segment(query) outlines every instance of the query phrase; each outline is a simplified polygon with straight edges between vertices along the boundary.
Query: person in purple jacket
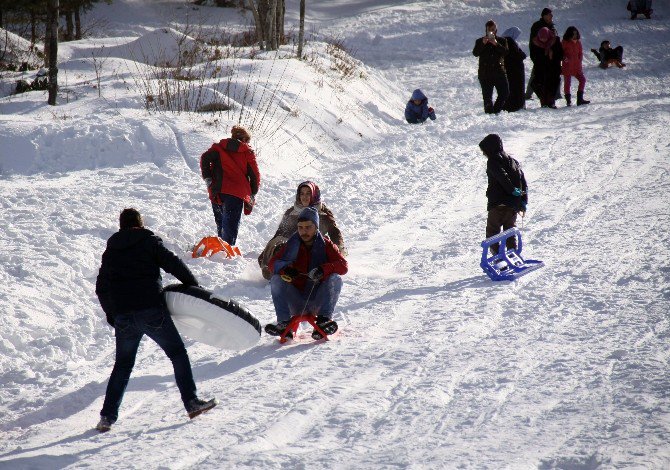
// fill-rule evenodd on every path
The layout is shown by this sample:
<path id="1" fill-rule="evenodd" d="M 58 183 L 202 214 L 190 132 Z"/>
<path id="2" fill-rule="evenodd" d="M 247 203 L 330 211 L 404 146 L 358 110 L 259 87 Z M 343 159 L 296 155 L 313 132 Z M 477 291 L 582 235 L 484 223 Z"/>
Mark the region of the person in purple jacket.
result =
<path id="1" fill-rule="evenodd" d="M 424 93 L 419 89 L 415 89 L 411 96 L 411 97 L 406 106 L 405 113 L 405 117 L 408 123 L 416 124 L 425 122 L 429 118 L 434 121 L 436 118 L 433 108 L 428 106 L 428 100 Z"/>

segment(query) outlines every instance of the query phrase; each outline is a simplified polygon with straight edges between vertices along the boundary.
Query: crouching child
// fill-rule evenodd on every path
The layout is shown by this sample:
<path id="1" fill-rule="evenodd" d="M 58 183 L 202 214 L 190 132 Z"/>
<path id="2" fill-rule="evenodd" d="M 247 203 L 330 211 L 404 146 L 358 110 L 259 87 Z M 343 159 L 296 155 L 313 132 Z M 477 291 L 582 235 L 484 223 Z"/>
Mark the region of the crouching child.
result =
<path id="1" fill-rule="evenodd" d="M 429 118 L 435 121 L 436 116 L 433 108 L 428 106 L 428 100 L 424 93 L 420 89 L 416 89 L 412 94 L 410 99 L 407 103 L 405 111 L 405 117 L 408 123 L 416 124 L 425 122 Z"/>
<path id="2" fill-rule="evenodd" d="M 329 238 L 322 235 L 319 230 L 319 215 L 315 207 L 305 207 L 298 216 L 297 232 L 292 235 L 286 243 L 271 259 L 268 266 L 273 274 L 270 281 L 272 298 L 276 312 L 277 322 L 266 325 L 265 330 L 269 335 L 280 336 L 294 315 L 309 314 L 315 315 L 317 325 L 327 334 L 335 333 L 338 327 L 336 322 L 331 319 L 342 287 L 342 276 L 348 272 L 347 262 L 337 247 Z M 314 328 L 312 339 L 321 339 L 322 335 Z"/>

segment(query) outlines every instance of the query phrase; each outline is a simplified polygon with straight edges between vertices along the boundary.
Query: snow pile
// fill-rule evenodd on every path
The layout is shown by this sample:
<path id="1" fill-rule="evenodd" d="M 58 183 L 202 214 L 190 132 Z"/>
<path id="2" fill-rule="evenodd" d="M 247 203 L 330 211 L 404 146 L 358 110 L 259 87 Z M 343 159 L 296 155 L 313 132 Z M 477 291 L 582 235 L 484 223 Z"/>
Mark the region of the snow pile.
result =
<path id="1" fill-rule="evenodd" d="M 37 45 L 34 49 L 29 41 L 3 28 L 0 28 L 0 57 L 4 63 L 11 63 L 19 67 L 22 63 L 27 62 L 31 68 L 37 68 L 41 61 L 37 53 Z"/>

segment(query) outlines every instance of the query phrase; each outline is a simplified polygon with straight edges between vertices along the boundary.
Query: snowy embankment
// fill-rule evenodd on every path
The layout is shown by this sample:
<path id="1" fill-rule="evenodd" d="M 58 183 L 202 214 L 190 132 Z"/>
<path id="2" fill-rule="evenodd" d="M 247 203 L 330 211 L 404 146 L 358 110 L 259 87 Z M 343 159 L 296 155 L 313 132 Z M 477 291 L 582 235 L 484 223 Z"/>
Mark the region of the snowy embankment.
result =
<path id="1" fill-rule="evenodd" d="M 659 1 L 653 21 L 630 22 L 618 2 L 569 0 L 554 15 L 561 33 L 571 23 L 580 29 L 586 51 L 605 37 L 626 47 L 624 70 L 600 70 L 585 56 L 588 106 L 546 111 L 530 100 L 526 111 L 494 117 L 483 115 L 472 45 L 484 22 L 493 15 L 501 30 L 516 24 L 526 32 L 545 4 L 517 1 L 441 2 L 337 1 L 315 4 L 311 19 L 327 37 L 344 37 L 360 59 L 356 74 L 345 79 L 323 43 L 311 43 L 306 62 L 289 59 L 290 51 L 222 59 L 222 73 L 205 86 L 231 99 L 232 110 L 214 114 L 146 112 L 143 80 L 175 45 L 171 31 L 141 27 L 164 18 L 143 3 L 128 0 L 112 4 L 115 32 L 110 37 L 64 44 L 60 67 L 65 84 L 60 107 L 49 108 L 41 91 L 0 99 L 0 201 L 3 223 L 0 227 L 0 401 L 0 468 L 126 467 L 159 468 L 293 467 L 662 468 L 670 466 L 669 302 L 670 150 L 667 40 L 670 14 Z M 221 398 L 218 409 L 187 423 L 174 383 L 170 363 L 151 341 L 143 342 L 116 427 L 104 436 L 92 432 L 114 356 L 113 338 L 93 293 L 100 256 L 121 208 L 134 205 L 146 215 L 146 224 L 182 255 L 204 286 L 240 300 L 265 323 L 274 319 L 268 286 L 260 277 L 255 257 L 274 232 L 281 212 L 290 205 L 296 185 L 308 177 L 318 182 L 344 233 L 350 265 L 336 315 L 343 329 L 331 342 L 315 345 L 308 341 L 281 346 L 265 335 L 258 346 L 237 354 L 187 342 L 200 393 Z M 256 210 L 242 221 L 239 243 L 246 257 L 234 261 L 190 259 L 186 249 L 215 228 L 198 170 L 199 155 L 239 120 L 253 128 L 263 181 Z M 514 283 L 494 284 L 477 267 L 485 221 L 485 161 L 476 144 L 490 131 L 501 135 L 509 152 L 522 162 L 530 187 L 530 208 L 523 224 L 525 251 L 548 266 Z M 438 122 L 409 127 L 401 121 L 405 98 L 420 86 L 437 110 Z M 106 58 L 97 81 L 97 51 Z M 204 9 L 214 23 L 220 9 Z M 146 54 L 157 42 L 161 57 Z"/>

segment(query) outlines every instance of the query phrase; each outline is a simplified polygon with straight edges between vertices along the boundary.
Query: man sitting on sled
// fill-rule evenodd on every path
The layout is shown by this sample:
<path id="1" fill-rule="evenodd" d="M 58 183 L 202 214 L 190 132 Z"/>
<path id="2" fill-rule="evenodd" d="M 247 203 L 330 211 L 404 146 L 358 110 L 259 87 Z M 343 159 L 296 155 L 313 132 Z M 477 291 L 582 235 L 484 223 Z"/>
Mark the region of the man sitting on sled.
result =
<path id="1" fill-rule="evenodd" d="M 346 261 L 335 244 L 327 237 L 322 236 L 319 230 L 319 214 L 313 207 L 305 207 L 298 217 L 297 230 L 286 243 L 271 259 L 268 266 L 273 275 L 270 282 L 272 297 L 277 317 L 277 323 L 266 325 L 265 330 L 270 335 L 279 336 L 284 332 L 292 316 L 306 314 L 315 315 L 317 325 L 328 335 L 337 332 L 337 323 L 332 320 L 333 312 L 342 287 L 341 275 L 346 274 L 348 269 Z M 321 340 L 322 334 L 315 329 L 312 334 L 312 338 Z"/>

